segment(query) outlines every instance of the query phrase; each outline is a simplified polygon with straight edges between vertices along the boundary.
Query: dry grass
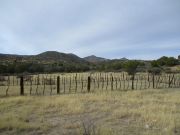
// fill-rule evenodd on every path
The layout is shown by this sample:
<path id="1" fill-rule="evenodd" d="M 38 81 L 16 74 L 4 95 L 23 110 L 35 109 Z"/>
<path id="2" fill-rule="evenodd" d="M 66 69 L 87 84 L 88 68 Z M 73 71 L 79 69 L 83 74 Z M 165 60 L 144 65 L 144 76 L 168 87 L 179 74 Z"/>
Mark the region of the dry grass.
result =
<path id="1" fill-rule="evenodd" d="M 116 91 L 100 92 L 85 94 L 74 94 L 55 96 L 30 96 L 6 97 L 0 99 L 0 134 L 31 134 L 58 134 L 76 135 L 83 134 L 84 130 L 83 125 L 84 124 L 86 128 L 93 126 L 93 130 L 95 130 L 95 134 L 102 135 L 146 135 L 176 135 L 180 134 L 180 93 L 179 89 L 168 89 L 164 90 L 143 90 L 120 92 Z"/>

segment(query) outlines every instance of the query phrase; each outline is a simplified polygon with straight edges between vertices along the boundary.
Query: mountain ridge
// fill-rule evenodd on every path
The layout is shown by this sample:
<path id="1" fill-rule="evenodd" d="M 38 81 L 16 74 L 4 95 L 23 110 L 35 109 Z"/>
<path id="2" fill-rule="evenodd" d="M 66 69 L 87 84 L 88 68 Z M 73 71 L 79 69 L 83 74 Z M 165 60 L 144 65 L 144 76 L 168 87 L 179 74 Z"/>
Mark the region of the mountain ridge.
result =
<path id="1" fill-rule="evenodd" d="M 49 62 L 47 61 L 52 62 L 74 62 L 78 63 L 87 62 L 82 58 L 80 58 L 80 57 L 76 55 L 71 53 L 72 54 L 65 53 L 54 51 L 46 51 L 41 53 L 40 53 L 36 55 L 26 55 L 10 54 L 4 54 L 0 53 L 0 60 L 3 61 L 11 61 L 9 62 L 14 61 L 34 61 Z"/>
<path id="2" fill-rule="evenodd" d="M 84 62 L 85 63 L 89 62 L 92 63 L 96 63 L 110 60 L 111 59 L 101 58 L 103 57 L 98 57 L 94 55 L 92 55 L 82 58 L 72 53 L 66 53 L 55 51 L 47 51 L 34 55 L 27 55 L 11 54 L 6 54 L 0 53 L 0 60 L 3 61 L 11 61 L 9 62 L 14 61 L 35 61 L 48 62 L 46 61 L 53 62 L 73 62 L 80 63 Z"/>
<path id="3" fill-rule="evenodd" d="M 91 55 L 83 58 L 85 59 L 85 60 L 92 63 L 97 63 L 100 62 L 106 61 L 110 60 L 105 58 L 94 56 L 96 55 Z"/>
<path id="4" fill-rule="evenodd" d="M 46 51 L 35 55 L 27 55 L 11 54 L 6 54 L 0 53 L 0 61 L 10 61 L 14 60 L 25 61 L 45 61 L 47 62 L 48 60 L 54 62 L 64 61 L 65 62 L 88 62 L 93 63 L 104 62 L 112 60 L 119 60 L 126 61 L 130 60 L 124 57 L 123 58 L 109 59 L 101 57 L 100 57 L 93 55 L 87 56 L 83 58 L 80 57 L 72 53 L 66 53 L 55 51 Z M 180 60 L 180 55 L 176 58 Z M 141 60 L 144 61 L 152 61 L 150 60 Z"/>

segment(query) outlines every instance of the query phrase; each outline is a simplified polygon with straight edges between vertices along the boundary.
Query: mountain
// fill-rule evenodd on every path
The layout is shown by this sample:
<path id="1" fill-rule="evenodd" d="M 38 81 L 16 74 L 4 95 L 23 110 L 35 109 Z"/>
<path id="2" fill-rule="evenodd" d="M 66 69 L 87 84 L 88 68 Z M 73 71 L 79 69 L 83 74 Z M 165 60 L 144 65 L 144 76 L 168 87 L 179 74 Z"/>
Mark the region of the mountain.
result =
<path id="1" fill-rule="evenodd" d="M 30 58 L 33 56 L 31 55 L 23 55 L 9 54 L 0 54 L 0 61 L 3 62 L 8 62 L 6 61 L 11 62 L 16 60 L 20 60 Z"/>
<path id="2" fill-rule="evenodd" d="M 25 55 L 7 54 L 0 54 L 0 61 L 3 62 L 8 62 L 12 63 L 16 61 L 17 62 L 29 62 L 45 64 L 58 63 L 56 62 L 67 63 L 79 63 L 84 64 L 93 63 L 106 62 L 111 60 L 93 55 L 87 57 L 81 58 L 74 54 L 70 53 L 63 53 L 55 51 L 47 51 L 36 55 Z M 122 61 L 126 61 L 129 59 L 123 58 L 119 59 L 116 59 Z"/>
<path id="3" fill-rule="evenodd" d="M 63 72 L 78 72 L 93 71 L 97 70 L 104 71 L 113 71 L 118 70 L 118 71 L 122 70 L 123 64 L 129 60 L 125 58 L 117 59 L 107 59 L 99 57 L 93 55 L 83 58 L 81 58 L 74 54 L 70 53 L 63 53 L 55 51 L 48 51 L 35 55 L 26 55 L 6 54 L 0 54 L 0 74 L 9 73 L 38 73 L 42 73 Z M 137 60 L 147 66 L 143 68 L 148 69 L 151 65 L 151 61 Z M 163 60 L 167 61 L 166 59 L 168 58 L 164 57 L 163 56 Z M 174 61 L 170 59 L 172 62 Z"/>
<path id="4" fill-rule="evenodd" d="M 92 55 L 90 56 L 84 57 L 84 61 L 85 60 L 92 63 L 96 63 L 105 61 L 109 60 L 101 57 L 98 57 L 94 55 Z"/>
<path id="5" fill-rule="evenodd" d="M 79 57 L 74 54 L 70 54 L 62 53 L 55 51 L 46 51 L 48 52 L 44 52 L 35 56 L 35 59 L 40 61 L 44 61 L 45 59 L 45 61 L 64 62 L 68 62 L 81 63 L 86 62 L 85 60 Z"/>
<path id="6" fill-rule="evenodd" d="M 35 62 L 44 64 L 49 63 L 59 62 L 68 63 L 88 63 L 88 62 L 81 58 L 73 54 L 59 53 L 61 52 L 53 51 L 47 51 L 42 53 L 41 53 L 37 55 L 23 55 L 7 54 L 0 54 L 0 61 L 3 62 L 3 61 L 8 62 L 12 62 L 16 61 L 21 62 Z"/>
<path id="7" fill-rule="evenodd" d="M 123 61 L 128 61 L 128 59 L 124 57 L 119 60 Z"/>
<path id="8" fill-rule="evenodd" d="M 124 56 L 123 58 L 117 59 L 112 59 L 112 61 L 128 61 L 130 59 L 125 58 Z"/>
<path id="9" fill-rule="evenodd" d="M 0 54 L 0 74 L 3 73 L 43 73 L 62 72 L 81 72 L 88 71 L 93 68 L 90 63 L 83 59 L 73 54 L 61 53 L 62 52 L 52 51 L 48 51 L 35 55 L 25 55 L 5 54 Z"/>

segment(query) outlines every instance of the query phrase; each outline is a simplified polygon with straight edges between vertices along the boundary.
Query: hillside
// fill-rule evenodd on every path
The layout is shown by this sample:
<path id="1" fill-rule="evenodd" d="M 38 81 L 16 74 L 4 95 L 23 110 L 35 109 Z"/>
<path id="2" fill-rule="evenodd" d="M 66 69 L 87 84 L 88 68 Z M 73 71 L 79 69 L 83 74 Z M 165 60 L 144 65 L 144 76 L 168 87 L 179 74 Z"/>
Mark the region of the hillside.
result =
<path id="1" fill-rule="evenodd" d="M 3 62 L 10 62 L 10 63 L 15 61 L 20 62 L 30 62 L 47 63 L 61 62 L 70 63 L 87 63 L 86 61 L 79 57 L 73 54 L 59 53 L 61 52 L 51 51 L 46 51 L 48 52 L 44 52 L 37 55 L 19 55 L 11 54 L 13 55 L 9 54 L 0 54 L 0 61 Z"/>
<path id="2" fill-rule="evenodd" d="M 26 72 L 30 73 L 39 72 L 49 72 L 80 72 L 87 71 L 91 68 L 90 63 L 79 57 L 73 54 L 59 53 L 61 52 L 51 51 L 46 51 L 48 52 L 44 52 L 37 55 L 22 55 L 0 54 L 0 73 L 22 73 Z"/>
<path id="3" fill-rule="evenodd" d="M 109 60 L 101 57 L 98 57 L 94 55 L 92 55 L 90 56 L 84 57 L 85 60 L 89 62 L 95 63 L 105 61 Z"/>
<path id="4" fill-rule="evenodd" d="M 60 62 L 68 62 L 66 63 L 70 62 L 68 63 L 72 62 L 75 63 L 73 62 L 78 63 L 87 63 L 86 61 L 79 57 L 73 54 L 59 53 L 61 52 L 51 51 L 46 51 L 48 52 L 44 52 L 35 56 L 35 60 L 44 61 Z"/>
<path id="5" fill-rule="evenodd" d="M 70 53 L 63 53 L 55 51 L 47 51 L 36 55 L 26 55 L 4 54 L 0 54 L 0 74 L 9 73 L 22 73 L 26 72 L 31 73 L 35 73 L 40 72 L 44 73 L 49 72 L 47 73 L 54 72 L 74 72 L 95 71 L 120 71 L 124 70 L 125 64 L 128 62 L 134 61 L 133 60 L 128 60 L 127 58 L 115 59 L 109 59 L 98 57 L 93 55 L 83 58 L 81 58 L 74 54 Z M 140 67 L 138 71 L 146 71 L 150 68 L 155 67 L 161 67 L 161 69 L 159 70 L 165 71 L 165 70 L 169 72 L 169 71 L 168 67 L 172 67 L 178 65 L 180 65 L 178 60 L 172 57 L 168 57 L 164 56 L 154 61 L 134 60 L 139 63 Z M 179 68 L 170 68 L 170 70 L 175 71 L 179 71 Z"/>
<path id="6" fill-rule="evenodd" d="M 32 55 L 23 55 L 9 54 L 0 54 L 0 59 L 1 63 L 3 61 L 8 61 L 11 62 L 9 61 L 19 60 L 26 59 L 32 57 Z"/>

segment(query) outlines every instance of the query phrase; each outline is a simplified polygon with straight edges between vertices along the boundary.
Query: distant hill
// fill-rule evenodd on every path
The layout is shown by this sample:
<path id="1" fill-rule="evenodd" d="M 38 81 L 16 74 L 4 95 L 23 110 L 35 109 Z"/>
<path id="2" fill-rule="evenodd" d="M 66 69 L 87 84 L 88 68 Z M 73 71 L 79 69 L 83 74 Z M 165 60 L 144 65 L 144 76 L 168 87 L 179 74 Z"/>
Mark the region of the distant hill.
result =
<path id="1" fill-rule="evenodd" d="M 23 55 L 9 54 L 0 54 L 0 60 L 1 62 L 5 61 L 12 62 L 10 61 L 22 60 L 25 59 L 23 60 L 28 59 L 33 57 L 33 55 Z"/>
<path id="2" fill-rule="evenodd" d="M 37 60 L 44 61 L 61 62 L 70 62 L 81 63 L 86 62 L 85 60 L 79 57 L 74 54 L 70 54 L 62 53 L 54 51 L 46 51 L 48 52 L 44 52 L 35 56 L 36 61 Z"/>
<path id="3" fill-rule="evenodd" d="M 124 56 L 123 58 L 117 59 L 112 59 L 112 61 L 128 61 L 130 59 L 125 58 Z"/>
<path id="4" fill-rule="evenodd" d="M 126 62 L 131 61 L 126 58 L 116 59 L 108 59 L 100 57 L 93 55 L 83 58 L 81 58 L 74 54 L 70 53 L 63 53 L 55 51 L 48 51 L 35 55 L 27 55 L 5 54 L 0 54 L 0 74 L 9 73 L 40 73 L 62 72 L 78 72 L 93 71 L 97 70 L 98 71 L 121 71 L 123 70 L 123 66 Z M 179 71 L 179 69 L 180 61 L 174 58 L 162 56 L 159 60 L 153 61 L 156 65 L 163 67 L 163 66 L 167 66 L 171 67 L 174 66 L 172 69 L 175 71 Z M 151 61 L 138 60 L 141 64 L 141 71 L 147 71 L 151 66 Z M 166 64 L 161 64 L 164 63 Z"/>
<path id="5" fill-rule="evenodd" d="M 53 51 L 48 51 L 41 53 L 37 55 L 23 55 L 7 54 L 0 54 L 0 61 L 5 61 L 12 62 L 16 61 L 31 62 L 45 63 L 63 62 L 68 63 L 88 63 L 85 60 L 73 54 L 59 53 L 61 52 Z"/>
<path id="6" fill-rule="evenodd" d="M 119 60 L 125 61 L 128 61 L 128 59 L 124 57 Z"/>
<path id="7" fill-rule="evenodd" d="M 100 62 L 106 61 L 109 60 L 101 57 L 98 57 L 94 55 L 92 55 L 90 56 L 84 57 L 84 61 L 85 60 L 89 62 L 95 63 Z"/>

